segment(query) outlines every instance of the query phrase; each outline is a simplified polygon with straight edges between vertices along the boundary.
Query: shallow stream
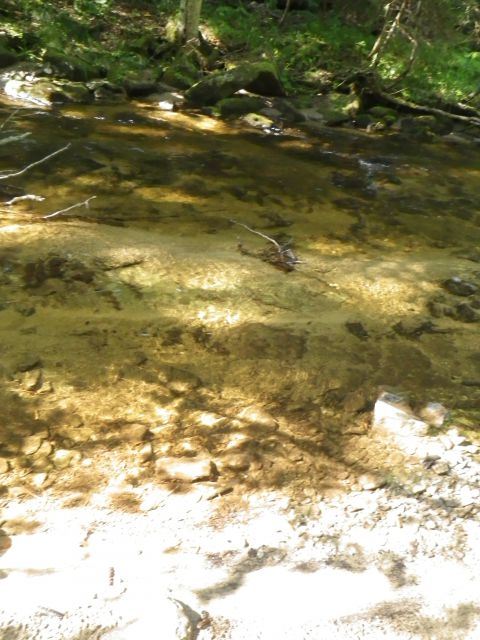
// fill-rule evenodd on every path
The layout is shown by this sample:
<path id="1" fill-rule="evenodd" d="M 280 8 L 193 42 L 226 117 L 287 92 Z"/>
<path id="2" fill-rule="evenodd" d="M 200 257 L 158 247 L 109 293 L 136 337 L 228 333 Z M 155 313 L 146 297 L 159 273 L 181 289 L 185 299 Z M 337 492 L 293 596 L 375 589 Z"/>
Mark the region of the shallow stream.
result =
<path id="1" fill-rule="evenodd" d="M 168 113 L 141 103 L 118 107 L 20 108 L 3 127 L 4 136 L 30 132 L 28 137 L 0 146 L 0 169 L 13 173 L 69 144 L 68 149 L 16 176 L 0 180 L 0 342 L 3 470 L 40 483 L 63 464 L 54 448 L 62 450 L 66 467 L 87 456 L 116 451 L 127 440 L 125 426 L 144 425 L 155 444 L 133 450 L 143 464 L 162 456 L 237 455 L 224 469 L 226 489 L 234 474 L 248 487 L 302 486 L 306 477 L 330 487 L 350 467 L 381 471 L 386 464 L 381 448 L 357 451 L 351 436 L 367 432 L 372 405 L 383 389 L 402 395 L 415 410 L 430 402 L 441 402 L 461 425 L 475 431 L 480 400 L 480 211 L 478 143 L 453 139 L 428 144 L 396 134 L 385 136 L 328 128 L 313 135 L 299 129 L 264 132 L 194 114 Z M 5 102 L 0 111 L 4 122 L 16 106 Z M 253 456 L 247 464 L 239 456 L 247 451 Z M 85 490 L 102 480 L 85 480 Z M 106 475 L 112 459 L 104 459 Z"/>

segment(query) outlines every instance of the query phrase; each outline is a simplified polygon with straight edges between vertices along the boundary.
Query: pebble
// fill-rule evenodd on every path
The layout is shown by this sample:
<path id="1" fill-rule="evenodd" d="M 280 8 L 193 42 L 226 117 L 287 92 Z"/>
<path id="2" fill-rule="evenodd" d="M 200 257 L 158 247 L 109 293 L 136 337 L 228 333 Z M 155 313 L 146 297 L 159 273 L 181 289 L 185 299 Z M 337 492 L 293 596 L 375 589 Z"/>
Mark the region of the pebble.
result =
<path id="1" fill-rule="evenodd" d="M 39 450 L 44 439 L 48 438 L 48 434 L 36 434 L 34 435 L 28 436 L 24 439 L 21 447 L 20 452 L 25 455 L 31 455 Z"/>
<path id="2" fill-rule="evenodd" d="M 64 449 L 58 449 L 53 453 L 52 459 L 54 466 L 58 469 L 65 469 L 81 460 L 81 456 L 80 452 L 72 450 Z"/>
<path id="3" fill-rule="evenodd" d="M 278 422 L 266 411 L 262 408 L 251 406 L 241 410 L 237 416 L 241 421 L 255 427 L 259 428 L 263 431 L 270 432 L 278 431 L 279 426 Z"/>
<path id="4" fill-rule="evenodd" d="M 474 284 L 470 282 L 464 280 L 457 276 L 448 279 L 443 282 L 443 286 L 446 290 L 455 295 L 460 296 L 469 296 L 473 295 L 478 291 L 478 287 Z"/>
<path id="5" fill-rule="evenodd" d="M 430 425 L 436 427 L 441 427 L 445 420 L 448 415 L 448 410 L 441 404 L 437 402 L 430 402 L 422 408 L 419 412 L 419 417 Z"/>

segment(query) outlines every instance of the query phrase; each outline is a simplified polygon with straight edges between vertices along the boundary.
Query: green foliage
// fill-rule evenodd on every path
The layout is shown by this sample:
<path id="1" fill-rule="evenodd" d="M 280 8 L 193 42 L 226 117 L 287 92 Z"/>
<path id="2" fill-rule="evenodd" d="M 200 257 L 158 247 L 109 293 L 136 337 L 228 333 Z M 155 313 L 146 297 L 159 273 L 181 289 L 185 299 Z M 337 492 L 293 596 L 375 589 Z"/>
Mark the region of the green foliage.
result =
<path id="1" fill-rule="evenodd" d="M 282 72 L 284 82 L 287 88 L 293 89 L 296 83 L 303 81 L 307 73 L 321 68 L 330 71 L 341 72 L 361 63 L 371 43 L 372 37 L 364 33 L 354 25 L 345 25 L 336 15 L 302 12 L 302 24 L 294 20 L 288 20 L 281 29 L 277 19 L 272 19 L 272 14 L 263 7 L 245 6 L 241 4 L 233 7 L 222 5 L 205 13 L 204 20 L 215 36 L 231 51 L 233 57 L 237 53 L 242 55 L 246 52 L 253 57 L 262 57 L 274 60 Z"/>
<path id="2" fill-rule="evenodd" d="M 367 70 L 370 64 L 368 54 L 383 24 L 386 0 L 330 0 L 305 0 L 302 11 L 289 11 L 283 24 L 278 24 L 283 12 L 276 0 L 252 2 L 248 0 L 206 0 L 203 5 L 202 26 L 204 37 L 218 48 L 215 52 L 208 51 L 208 59 L 226 66 L 247 59 L 275 61 L 287 90 L 292 93 L 308 90 L 316 91 L 326 76 L 342 80 L 358 69 Z M 167 43 L 167 26 L 178 12 L 181 0 L 122 0 L 9 0 L 3 0 L 0 10 L 0 29 L 28 59 L 51 60 L 64 56 L 80 68 L 109 68 L 109 77 L 114 80 L 149 67 L 161 68 L 165 60 L 159 58 L 162 51 L 172 55 L 172 46 Z M 480 73 L 480 9 L 476 0 L 423 0 L 416 22 L 407 24 L 408 29 L 417 39 L 419 44 L 414 64 L 397 88 L 415 100 L 425 101 L 434 96 L 457 100 L 477 90 Z M 406 70 L 411 52 L 411 41 L 399 32 L 382 52 L 378 70 L 385 81 L 394 80 Z"/>

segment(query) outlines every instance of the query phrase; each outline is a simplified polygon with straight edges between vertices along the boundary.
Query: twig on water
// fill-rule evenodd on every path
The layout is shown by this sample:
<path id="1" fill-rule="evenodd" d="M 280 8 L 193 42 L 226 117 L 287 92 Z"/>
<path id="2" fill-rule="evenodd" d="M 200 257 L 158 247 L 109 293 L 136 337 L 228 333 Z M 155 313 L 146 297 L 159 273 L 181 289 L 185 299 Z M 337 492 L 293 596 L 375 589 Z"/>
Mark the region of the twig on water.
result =
<path id="1" fill-rule="evenodd" d="M 4 128 L 9 121 L 18 113 L 19 109 L 16 109 L 10 114 L 0 126 L 0 131 Z"/>
<path id="2" fill-rule="evenodd" d="M 277 241 L 267 235 L 253 229 L 246 225 L 246 224 L 230 219 L 232 223 L 243 227 L 250 232 L 257 235 L 274 244 L 274 245 L 280 253 L 282 253 L 284 249 Z"/>
<path id="3" fill-rule="evenodd" d="M 14 135 L 4 138 L 0 139 L 0 145 L 4 146 L 2 145 L 8 144 L 12 142 L 16 142 L 20 140 L 22 140 L 31 135 L 31 132 L 26 132 L 22 134 Z"/>
<path id="4" fill-rule="evenodd" d="M 284 271 L 289 272 L 294 270 L 296 265 L 300 263 L 300 261 L 289 247 L 290 242 L 282 245 L 273 238 L 251 228 L 243 223 L 230 219 L 231 223 L 241 226 L 250 232 L 272 243 L 275 247 L 276 253 L 268 252 L 263 252 L 259 257 L 263 260 Z M 242 253 L 249 254 L 242 246 L 240 242 L 238 248 Z"/>
<path id="5" fill-rule="evenodd" d="M 16 172 L 12 172 L 4 175 L 0 175 L 0 180 L 3 180 L 18 176 L 23 174 L 30 169 L 35 166 L 39 165 L 67 149 L 71 146 L 71 142 L 63 147 L 48 155 L 43 158 L 28 165 L 21 170 Z"/>
<path id="6" fill-rule="evenodd" d="M 47 219 L 55 217 L 66 213 L 78 207 L 85 206 L 88 210 L 89 206 L 89 202 L 98 196 L 91 196 L 84 201 L 77 203 L 66 208 L 61 210 L 56 211 L 48 215 L 42 216 L 42 219 Z"/>

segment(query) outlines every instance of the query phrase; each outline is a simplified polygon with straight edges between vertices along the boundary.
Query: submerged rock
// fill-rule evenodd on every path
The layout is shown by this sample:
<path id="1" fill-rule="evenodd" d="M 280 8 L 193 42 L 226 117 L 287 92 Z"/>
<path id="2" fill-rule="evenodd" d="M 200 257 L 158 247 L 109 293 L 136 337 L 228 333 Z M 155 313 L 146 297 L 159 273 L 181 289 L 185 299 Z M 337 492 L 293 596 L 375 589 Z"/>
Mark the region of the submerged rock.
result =
<path id="1" fill-rule="evenodd" d="M 478 292 L 478 286 L 461 278 L 457 276 L 448 279 L 443 282 L 443 286 L 446 290 L 455 295 L 467 297 L 473 295 Z"/>

